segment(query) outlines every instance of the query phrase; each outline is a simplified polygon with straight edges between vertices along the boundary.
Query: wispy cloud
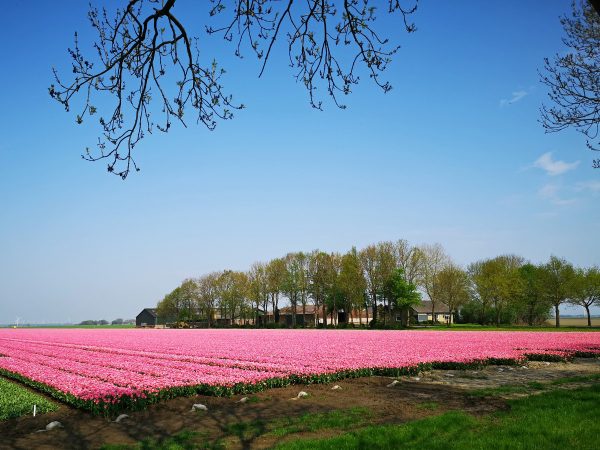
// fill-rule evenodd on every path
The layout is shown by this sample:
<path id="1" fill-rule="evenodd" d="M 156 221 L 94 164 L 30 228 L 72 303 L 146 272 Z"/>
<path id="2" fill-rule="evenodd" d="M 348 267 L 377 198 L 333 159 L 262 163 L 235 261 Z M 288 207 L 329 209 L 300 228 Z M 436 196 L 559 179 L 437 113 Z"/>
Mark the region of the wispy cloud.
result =
<path id="1" fill-rule="evenodd" d="M 516 103 L 517 102 L 523 99 L 528 93 L 528 92 L 524 90 L 520 90 L 512 93 L 512 97 L 509 99 L 501 99 L 500 102 L 500 106 L 505 106 Z"/>
<path id="2" fill-rule="evenodd" d="M 545 171 L 548 175 L 553 176 L 559 175 L 574 169 L 579 165 L 580 161 L 568 162 L 563 161 L 559 160 L 554 160 L 552 156 L 552 152 L 547 152 L 540 156 L 534 163 L 534 167 L 539 168 Z"/>
<path id="3" fill-rule="evenodd" d="M 573 198 L 569 199 L 562 198 L 559 194 L 561 188 L 556 184 L 550 183 L 541 187 L 538 191 L 538 195 L 542 198 L 551 202 L 556 205 L 561 206 L 569 205 L 575 203 L 576 199 Z"/>
<path id="4" fill-rule="evenodd" d="M 588 191 L 594 193 L 600 193 L 600 180 L 593 180 L 585 182 L 580 182 L 576 184 L 576 190 L 579 191 Z"/>

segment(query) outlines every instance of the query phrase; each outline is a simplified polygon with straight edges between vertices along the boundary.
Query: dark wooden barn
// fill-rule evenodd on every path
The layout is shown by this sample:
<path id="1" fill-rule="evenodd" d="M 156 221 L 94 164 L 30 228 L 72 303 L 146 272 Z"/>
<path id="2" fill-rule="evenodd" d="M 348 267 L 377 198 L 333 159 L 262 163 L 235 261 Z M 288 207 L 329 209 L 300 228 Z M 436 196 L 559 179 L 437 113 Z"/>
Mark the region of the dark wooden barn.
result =
<path id="1" fill-rule="evenodd" d="M 156 309 L 152 308 L 145 308 L 137 315 L 136 320 L 136 327 L 154 327 L 157 325 L 157 321 L 158 317 L 156 313 Z"/>

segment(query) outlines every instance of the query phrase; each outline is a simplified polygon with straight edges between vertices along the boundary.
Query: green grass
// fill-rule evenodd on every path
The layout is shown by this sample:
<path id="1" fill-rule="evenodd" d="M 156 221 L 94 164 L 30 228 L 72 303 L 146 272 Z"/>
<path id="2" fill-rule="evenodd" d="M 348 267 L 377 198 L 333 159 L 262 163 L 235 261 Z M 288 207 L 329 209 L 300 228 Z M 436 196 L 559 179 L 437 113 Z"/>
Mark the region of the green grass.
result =
<path id="1" fill-rule="evenodd" d="M 171 437 L 161 440 L 148 439 L 140 442 L 135 445 L 114 445 L 110 444 L 101 446 L 101 450 L 194 450 L 198 449 L 221 450 L 225 450 L 226 447 L 219 441 L 212 442 L 208 440 L 208 436 L 204 433 L 187 431 L 183 431 Z"/>
<path id="2" fill-rule="evenodd" d="M 572 383 L 587 382 L 594 382 L 600 380 L 600 374 L 595 373 L 595 374 L 575 376 L 573 377 L 565 377 L 542 383 L 543 382 L 532 381 L 525 384 L 521 384 L 515 385 L 509 384 L 496 387 L 471 390 L 468 394 L 471 397 L 490 397 L 522 393 L 526 394 L 538 390 L 545 390 L 554 386 L 558 386 Z"/>
<path id="3" fill-rule="evenodd" d="M 598 436 L 600 429 L 600 385 L 596 384 L 592 386 L 568 391 L 560 390 L 509 401 L 510 409 L 505 411 L 478 419 L 463 412 L 455 411 L 398 426 L 372 426 L 336 437 L 327 439 L 297 440 L 281 444 L 277 449 L 387 449 L 396 448 L 421 450 L 425 448 L 433 450 L 488 449 L 598 449 Z"/>
<path id="4" fill-rule="evenodd" d="M 21 386 L 3 378 L 0 378 L 0 420 L 5 420 L 29 414 L 33 414 L 33 406 L 37 404 L 37 413 L 43 414 L 58 409 L 58 405 L 37 394 L 34 393 Z"/>
<path id="5" fill-rule="evenodd" d="M 261 420 L 234 423 L 227 426 L 225 430 L 226 434 L 237 439 L 242 442 L 247 442 L 257 438 L 257 437 L 269 435 L 278 437 L 282 437 L 293 434 L 310 431 L 316 431 L 324 429 L 335 429 L 346 430 L 353 427 L 366 425 L 373 415 L 371 411 L 365 408 L 349 408 L 351 409 L 337 410 L 324 413 L 307 413 L 297 417 L 287 417 L 268 422 Z"/>
<path id="6" fill-rule="evenodd" d="M 420 409 L 433 411 L 439 409 L 439 403 L 438 403 L 434 401 L 426 401 L 418 404 L 415 406 Z"/>

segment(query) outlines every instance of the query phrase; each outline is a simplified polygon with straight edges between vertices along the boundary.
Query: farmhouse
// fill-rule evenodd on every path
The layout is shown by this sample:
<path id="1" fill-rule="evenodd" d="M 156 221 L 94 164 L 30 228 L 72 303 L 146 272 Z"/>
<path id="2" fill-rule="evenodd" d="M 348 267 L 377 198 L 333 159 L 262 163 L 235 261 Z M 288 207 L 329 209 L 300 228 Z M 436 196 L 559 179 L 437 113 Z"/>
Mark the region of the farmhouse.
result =
<path id="1" fill-rule="evenodd" d="M 156 327 L 158 321 L 158 317 L 155 308 L 145 308 L 137 315 L 136 320 L 136 327 Z"/>
<path id="2" fill-rule="evenodd" d="M 448 306 L 441 302 L 436 302 L 434 314 L 432 315 L 432 301 L 421 301 L 421 304 L 410 308 L 410 312 L 413 323 L 433 321 L 433 318 L 435 314 L 435 320 L 440 323 L 452 323 L 453 319 L 450 314 Z"/>

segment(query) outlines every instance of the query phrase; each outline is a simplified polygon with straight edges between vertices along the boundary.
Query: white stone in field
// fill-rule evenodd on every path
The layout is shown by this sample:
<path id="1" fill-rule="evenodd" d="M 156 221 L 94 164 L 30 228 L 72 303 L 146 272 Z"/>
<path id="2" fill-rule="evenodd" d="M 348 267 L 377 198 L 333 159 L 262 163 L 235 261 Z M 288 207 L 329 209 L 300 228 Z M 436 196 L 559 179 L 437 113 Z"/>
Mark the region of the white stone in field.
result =
<path id="1" fill-rule="evenodd" d="M 445 376 L 448 377 L 454 377 L 454 374 L 448 373 L 446 373 Z"/>
<path id="2" fill-rule="evenodd" d="M 388 389 L 390 387 L 392 387 L 399 383 L 399 381 L 397 380 L 392 381 L 390 384 L 387 385 Z"/>
<path id="3" fill-rule="evenodd" d="M 121 414 L 116 418 L 114 422 L 119 423 L 125 419 L 129 418 L 130 417 L 126 414 Z"/>
<path id="4" fill-rule="evenodd" d="M 548 366 L 550 365 L 550 362 L 544 362 L 545 365 Z"/>
<path id="5" fill-rule="evenodd" d="M 300 391 L 297 396 L 297 398 L 305 398 L 309 396 L 309 394 L 308 393 L 304 391 Z"/>
<path id="6" fill-rule="evenodd" d="M 330 389 L 334 390 L 338 390 L 342 389 L 339 385 L 335 385 Z"/>
<path id="7" fill-rule="evenodd" d="M 58 421 L 53 421 L 46 425 L 45 429 L 47 430 L 45 431 L 50 431 L 57 428 L 63 428 L 63 425 Z"/>
<path id="8" fill-rule="evenodd" d="M 528 367 L 526 366 L 520 366 L 524 369 L 528 369 Z"/>
<path id="9" fill-rule="evenodd" d="M 411 378 L 415 381 L 420 381 L 420 377 L 413 377 Z"/>
<path id="10" fill-rule="evenodd" d="M 199 411 L 197 410 L 207 411 L 208 409 L 205 405 L 201 404 L 194 404 L 192 407 L 191 411 Z"/>
<path id="11" fill-rule="evenodd" d="M 248 397 L 244 397 L 242 398 L 237 402 L 241 403 L 244 403 L 248 401 Z"/>

